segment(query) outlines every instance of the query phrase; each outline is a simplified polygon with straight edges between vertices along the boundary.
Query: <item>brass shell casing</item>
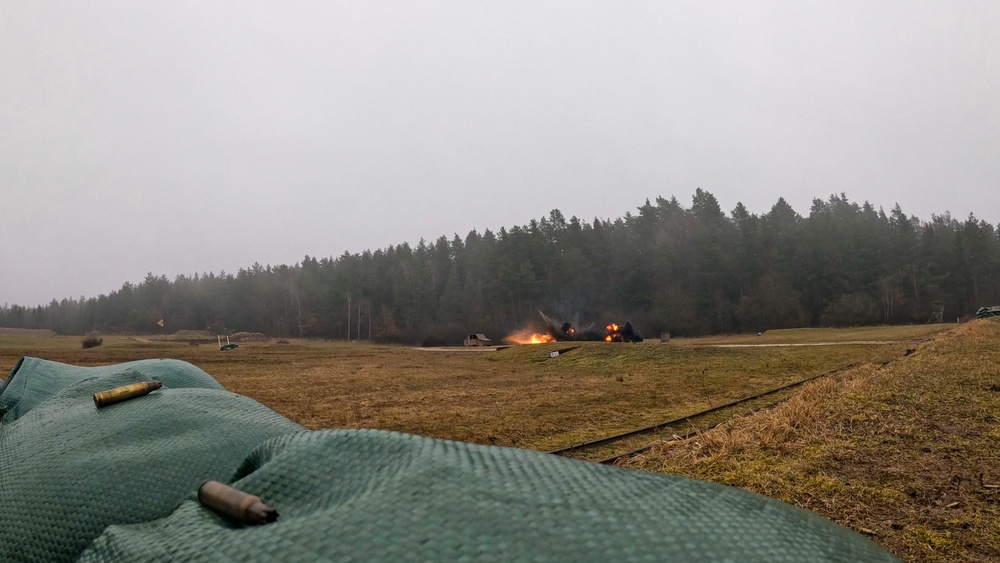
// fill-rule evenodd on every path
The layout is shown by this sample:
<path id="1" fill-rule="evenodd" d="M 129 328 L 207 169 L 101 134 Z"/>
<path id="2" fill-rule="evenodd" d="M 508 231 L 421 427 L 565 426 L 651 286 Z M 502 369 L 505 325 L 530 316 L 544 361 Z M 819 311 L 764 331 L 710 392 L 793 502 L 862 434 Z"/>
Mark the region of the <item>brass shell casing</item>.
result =
<path id="1" fill-rule="evenodd" d="M 162 383 L 158 381 L 148 381 L 127 385 L 112 389 L 96 393 L 93 396 L 96 407 L 100 408 L 137 397 L 143 396 L 153 391 L 162 387 Z"/>
<path id="2" fill-rule="evenodd" d="M 241 523 L 253 525 L 269 523 L 276 521 L 279 515 L 275 509 L 266 504 L 258 497 L 244 492 L 217 481 L 207 480 L 202 483 L 198 490 L 198 499 L 201 504 L 231 519 Z"/>

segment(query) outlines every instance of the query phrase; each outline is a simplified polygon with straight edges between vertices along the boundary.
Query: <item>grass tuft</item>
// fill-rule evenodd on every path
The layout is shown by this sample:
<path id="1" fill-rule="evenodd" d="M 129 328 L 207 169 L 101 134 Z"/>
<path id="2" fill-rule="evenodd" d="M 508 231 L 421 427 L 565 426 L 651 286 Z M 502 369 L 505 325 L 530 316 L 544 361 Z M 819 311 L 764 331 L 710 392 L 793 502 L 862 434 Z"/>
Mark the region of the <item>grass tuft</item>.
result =
<path id="1" fill-rule="evenodd" d="M 89 333 L 82 339 L 82 349 L 87 349 L 97 347 L 103 345 L 103 339 L 99 337 L 96 333 Z"/>

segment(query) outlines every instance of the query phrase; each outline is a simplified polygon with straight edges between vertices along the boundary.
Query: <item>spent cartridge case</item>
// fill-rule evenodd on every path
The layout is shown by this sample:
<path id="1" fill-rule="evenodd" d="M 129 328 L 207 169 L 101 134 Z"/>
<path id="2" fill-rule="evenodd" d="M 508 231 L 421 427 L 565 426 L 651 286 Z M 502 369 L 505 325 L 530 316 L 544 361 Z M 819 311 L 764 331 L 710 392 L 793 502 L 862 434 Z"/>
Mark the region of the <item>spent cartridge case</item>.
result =
<path id="1" fill-rule="evenodd" d="M 93 396 L 94 401 L 97 408 L 101 408 L 110 405 L 148 394 L 153 391 L 162 387 L 162 383 L 158 381 L 149 381 L 127 385 L 96 393 Z"/>
<path id="2" fill-rule="evenodd" d="M 244 492 L 217 481 L 207 480 L 202 483 L 198 490 L 198 499 L 201 504 L 237 522 L 253 525 L 269 523 L 276 521 L 279 515 L 275 509 L 265 503 L 258 497 Z"/>

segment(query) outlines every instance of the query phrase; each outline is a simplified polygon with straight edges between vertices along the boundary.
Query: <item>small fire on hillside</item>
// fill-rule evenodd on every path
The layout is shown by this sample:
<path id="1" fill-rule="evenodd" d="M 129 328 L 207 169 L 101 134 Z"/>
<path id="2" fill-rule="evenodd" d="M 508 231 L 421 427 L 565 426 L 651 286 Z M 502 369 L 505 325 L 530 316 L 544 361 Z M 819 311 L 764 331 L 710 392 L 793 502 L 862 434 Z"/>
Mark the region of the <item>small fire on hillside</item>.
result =
<path id="1" fill-rule="evenodd" d="M 504 341 L 513 344 L 538 344 L 555 341 L 555 340 L 550 334 L 532 332 L 529 330 L 521 330 L 513 333 L 504 338 Z"/>
<path id="2" fill-rule="evenodd" d="M 614 323 L 607 325 L 603 332 L 596 331 L 593 324 L 578 328 L 567 322 L 561 323 L 539 311 L 547 330 L 543 334 L 526 329 L 516 332 L 506 337 L 505 341 L 518 344 L 534 344 L 557 341 L 594 341 L 617 342 L 642 342 L 643 338 L 628 320 L 621 326 Z"/>

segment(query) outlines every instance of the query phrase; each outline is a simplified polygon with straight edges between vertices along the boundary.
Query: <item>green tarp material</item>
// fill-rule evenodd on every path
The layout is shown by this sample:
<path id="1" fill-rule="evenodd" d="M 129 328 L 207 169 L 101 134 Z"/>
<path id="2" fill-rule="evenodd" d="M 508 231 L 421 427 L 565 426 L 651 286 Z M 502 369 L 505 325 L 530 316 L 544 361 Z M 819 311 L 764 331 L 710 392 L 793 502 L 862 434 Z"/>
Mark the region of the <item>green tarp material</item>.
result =
<path id="1" fill-rule="evenodd" d="M 147 360 L 97 367 L 78 367 L 29 357 L 25 357 L 18 362 L 0 388 L 0 422 L 7 423 L 12 422 L 58 392 L 84 379 L 116 374 L 132 369 L 139 369 L 146 378 L 161 381 L 165 386 L 173 388 L 199 388 L 225 390 L 222 386 L 208 374 L 190 363 L 169 359 Z"/>
<path id="2" fill-rule="evenodd" d="M 982 307 L 976 312 L 975 318 L 986 318 L 1000 316 L 1000 307 Z"/>
<path id="3" fill-rule="evenodd" d="M 108 525 L 146 522 L 169 515 L 204 479 L 228 480 L 253 448 L 271 438 L 301 432 L 302 428 L 252 400 L 223 390 L 210 376 L 184 362 L 137 362 L 118 368 L 79 368 L 30 358 L 21 361 L 0 393 L 0 404 L 10 406 L 0 425 L 0 561 L 73 561 Z M 96 392 L 156 377 L 166 386 L 155 393 L 98 410 L 91 397 Z M 8 423 L 8 414 L 17 411 L 20 416 Z"/>
<path id="4" fill-rule="evenodd" d="M 27 358 L 16 367 L 0 393 L 0 561 L 330 561 L 334 560 L 489 561 L 529 560 L 600 561 L 896 561 L 892 556 L 860 535 L 805 510 L 742 490 L 669 475 L 656 475 L 575 461 L 530 451 L 483 446 L 373 430 L 329 430 L 309 432 L 250 399 L 224 391 L 206 373 L 180 361 L 148 361 L 101 368 L 82 368 Z M 234 524 L 196 503 L 195 491 L 203 479 L 221 480 L 262 498 L 282 514 L 276 523 L 251 528 Z M 96 410 L 92 393 L 154 377 L 165 385 L 150 395 Z"/>

